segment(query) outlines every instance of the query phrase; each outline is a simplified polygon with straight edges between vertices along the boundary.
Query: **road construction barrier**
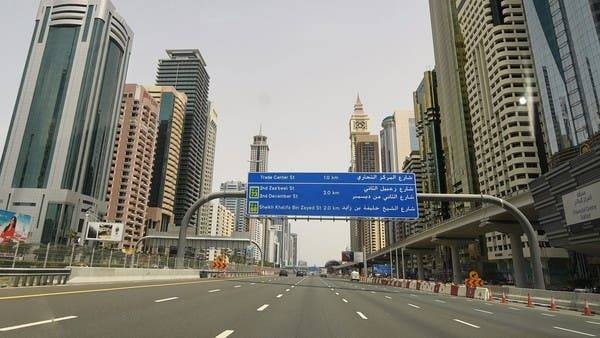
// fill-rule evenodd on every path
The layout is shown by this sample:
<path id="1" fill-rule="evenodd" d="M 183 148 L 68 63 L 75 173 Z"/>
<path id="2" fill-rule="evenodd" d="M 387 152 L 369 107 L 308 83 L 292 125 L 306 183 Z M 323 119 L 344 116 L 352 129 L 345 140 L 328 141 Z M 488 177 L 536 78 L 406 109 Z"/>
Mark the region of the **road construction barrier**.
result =
<path id="1" fill-rule="evenodd" d="M 466 286 L 466 292 L 465 296 L 468 298 L 474 298 L 475 296 L 475 292 L 476 288 L 474 287 Z"/>
<path id="2" fill-rule="evenodd" d="M 433 292 L 435 293 L 439 293 L 440 291 L 441 285 L 440 283 L 436 283 L 434 286 L 434 288 Z"/>
<path id="3" fill-rule="evenodd" d="M 417 280 L 410 280 L 409 283 L 409 287 L 407 288 L 415 290 L 417 289 Z"/>
<path id="4" fill-rule="evenodd" d="M 474 288 L 474 296 L 473 298 L 481 300 L 488 300 L 489 298 L 490 292 L 488 288 L 482 287 L 478 287 Z"/>
<path id="5" fill-rule="evenodd" d="M 458 288 L 457 296 L 462 297 L 466 297 L 466 295 L 467 287 L 464 285 L 459 285 Z"/>

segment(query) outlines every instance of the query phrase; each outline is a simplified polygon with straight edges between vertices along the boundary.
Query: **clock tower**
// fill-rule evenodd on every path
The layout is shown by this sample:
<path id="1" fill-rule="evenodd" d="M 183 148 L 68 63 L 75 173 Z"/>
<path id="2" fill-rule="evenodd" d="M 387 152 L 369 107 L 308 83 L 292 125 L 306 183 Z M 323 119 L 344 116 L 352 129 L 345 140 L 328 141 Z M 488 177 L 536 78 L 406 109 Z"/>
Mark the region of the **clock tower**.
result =
<path id="1" fill-rule="evenodd" d="M 351 116 L 349 122 L 349 135 L 351 146 L 351 163 L 349 171 L 356 171 L 356 137 L 359 135 L 369 135 L 369 116 L 364 112 L 362 103 L 357 93 L 356 103 L 354 105 L 354 111 Z"/>

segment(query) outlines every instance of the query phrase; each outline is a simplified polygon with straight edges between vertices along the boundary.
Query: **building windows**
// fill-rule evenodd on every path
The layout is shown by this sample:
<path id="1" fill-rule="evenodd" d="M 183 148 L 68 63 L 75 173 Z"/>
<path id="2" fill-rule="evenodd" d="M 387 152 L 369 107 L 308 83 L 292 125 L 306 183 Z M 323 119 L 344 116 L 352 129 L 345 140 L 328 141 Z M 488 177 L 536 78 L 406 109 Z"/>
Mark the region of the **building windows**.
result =
<path id="1" fill-rule="evenodd" d="M 46 46 L 42 59 L 31 106 L 21 145 L 13 182 L 13 188 L 45 188 L 46 186 L 59 127 L 65 98 L 69 83 L 69 79 L 79 31 L 79 26 L 52 26 L 49 30 Z"/>

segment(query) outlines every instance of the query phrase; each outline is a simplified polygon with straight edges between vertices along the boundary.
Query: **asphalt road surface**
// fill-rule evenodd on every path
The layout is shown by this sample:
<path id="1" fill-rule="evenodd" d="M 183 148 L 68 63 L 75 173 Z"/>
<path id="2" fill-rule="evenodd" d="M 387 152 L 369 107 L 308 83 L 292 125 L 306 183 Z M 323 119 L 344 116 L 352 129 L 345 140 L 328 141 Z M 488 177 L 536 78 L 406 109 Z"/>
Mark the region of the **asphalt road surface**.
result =
<path id="1" fill-rule="evenodd" d="M 235 280 L 207 280 L 180 282 L 132 283 L 0 289 L 0 337 L 286 337 L 554 337 L 600 337 L 600 316 L 586 317 L 576 312 L 566 311 L 551 312 L 540 308 L 531 309 L 519 304 L 503 304 L 425 293 L 392 287 L 353 283 L 343 280 L 314 277 L 289 277 L 248 278 Z"/>

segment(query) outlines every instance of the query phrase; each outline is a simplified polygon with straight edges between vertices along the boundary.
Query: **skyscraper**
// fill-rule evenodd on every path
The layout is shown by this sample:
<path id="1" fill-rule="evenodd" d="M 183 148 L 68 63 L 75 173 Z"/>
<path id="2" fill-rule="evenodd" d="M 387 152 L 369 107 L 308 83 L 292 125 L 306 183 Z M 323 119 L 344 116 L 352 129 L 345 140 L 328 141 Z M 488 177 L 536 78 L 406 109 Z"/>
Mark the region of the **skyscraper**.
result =
<path id="1" fill-rule="evenodd" d="M 469 107 L 472 124 L 476 165 L 481 193 L 505 197 L 528 191 L 528 183 L 539 176 L 543 162 L 543 154 L 538 153 L 538 142 L 544 142 L 535 138 L 535 132 L 540 130 L 536 117 L 539 112 L 539 98 L 532 58 L 521 0 L 467 1 L 462 0 L 457 3 L 458 20 L 465 44 L 465 70 Z M 497 41 L 492 48 L 488 41 Z M 473 24 L 487 22 L 490 24 Z"/>
<path id="2" fill-rule="evenodd" d="M 0 185 L 0 204 L 4 209 L 32 215 L 32 242 L 67 242 L 69 228 L 82 232 L 86 210 L 97 217 L 105 213 L 105 198 L 122 90 L 128 63 L 133 33 L 111 3 L 107 0 L 42 0 L 38 12 L 31 42 L 9 129 L 1 164 Z"/>
<path id="3" fill-rule="evenodd" d="M 422 167 L 422 193 L 446 193 L 446 174 L 444 162 L 444 154 L 442 146 L 442 142 L 440 120 L 440 109 L 438 104 L 437 89 L 437 81 L 435 71 L 426 71 L 422 80 L 413 95 L 414 109 L 415 115 L 417 136 L 419 141 L 420 160 Z M 448 206 L 447 202 L 425 202 L 420 210 L 420 218 L 428 224 L 437 223 L 449 217 L 448 212 Z"/>
<path id="4" fill-rule="evenodd" d="M 176 90 L 184 92 L 188 98 L 186 108 L 181 145 L 180 159 L 175 199 L 175 206 L 174 213 L 176 226 L 180 224 L 186 212 L 202 193 L 204 168 L 203 167 L 206 148 L 205 143 L 209 117 L 208 97 L 209 85 L 209 76 L 206 70 L 206 64 L 198 49 L 179 49 L 177 50 L 167 50 L 168 58 L 159 60 L 156 82 L 157 86 L 173 86 Z M 193 227 L 197 225 L 196 214 L 191 219 L 189 226 Z"/>
<path id="5" fill-rule="evenodd" d="M 443 150 L 445 154 L 446 180 L 447 189 L 448 193 L 479 193 L 479 184 L 475 162 L 475 151 L 473 141 L 473 134 L 465 74 L 466 54 L 463 36 L 458 21 L 456 0 L 430 0 L 429 3 L 435 61 L 435 66 L 439 107 L 441 117 L 441 129 Z M 452 203 L 451 207 L 454 214 L 460 214 L 468 204 L 464 203 Z"/>
<path id="6" fill-rule="evenodd" d="M 545 123 L 548 135 L 547 152 L 552 155 L 586 141 L 600 130 L 600 23 L 597 12 L 600 7 L 600 2 L 596 0 L 566 1 L 552 0 L 540 0 L 538 1 L 525 1 L 524 6 L 527 16 L 527 24 L 542 101 Z"/>
<path id="7" fill-rule="evenodd" d="M 600 172 L 597 167 L 600 151 L 600 40 L 600 0 L 563 1 L 553 0 L 524 1 L 528 29 L 544 114 L 547 135 L 546 150 L 550 156 L 548 171 L 530 184 L 535 207 L 541 227 L 546 233 L 550 245 L 568 249 L 571 280 L 579 281 L 600 280 L 600 241 L 597 230 L 600 225 L 600 218 L 593 216 L 584 220 L 573 215 L 591 215 L 580 210 L 591 210 L 599 203 L 596 199 L 579 196 L 591 196 L 591 192 L 599 189 Z M 581 282 L 574 287 L 585 287 L 586 282 Z"/>
<path id="8" fill-rule="evenodd" d="M 114 148 L 106 198 L 108 206 L 106 221 L 124 223 L 124 233 L 121 246 L 125 248 L 133 247 L 145 233 L 145 220 L 149 197 L 158 128 L 159 105 L 147 91 L 144 87 L 134 84 L 126 84 L 123 91 L 121 111 L 118 122 L 116 135 L 114 139 Z"/>
<path id="9" fill-rule="evenodd" d="M 231 212 L 235 215 L 235 227 L 234 231 L 241 232 L 245 232 L 249 231 L 247 226 L 246 215 L 245 217 L 246 209 L 246 199 L 234 198 L 221 198 L 219 202 L 227 208 Z M 246 191 L 246 183 L 241 181 L 229 181 L 221 183 L 220 188 L 220 192 L 227 192 Z"/>
<path id="10" fill-rule="evenodd" d="M 147 229 L 163 232 L 167 232 L 174 224 L 174 211 L 175 191 L 177 183 L 177 176 L 179 165 L 182 133 L 187 97 L 184 93 L 176 90 L 171 86 L 146 86 L 148 93 L 156 100 L 160 107 L 158 135 L 156 145 L 150 195 L 148 203 L 148 209 L 146 215 Z"/>
<path id="11" fill-rule="evenodd" d="M 364 111 L 363 106 L 358 96 L 354 107 L 354 111 L 350 119 L 349 125 L 351 149 L 351 164 L 350 171 L 355 172 L 380 172 L 380 166 L 379 137 L 369 133 L 369 117 Z M 362 251 L 363 247 L 367 252 L 373 252 L 378 250 L 386 245 L 385 234 L 385 224 L 379 220 L 350 220 L 351 247 L 353 251 Z"/>
<path id="12" fill-rule="evenodd" d="M 267 143 L 267 137 L 262 134 L 262 128 L 257 135 L 253 136 L 253 142 L 250 146 L 250 155 L 249 172 L 264 172 L 268 171 L 268 165 L 269 147 Z M 263 258 L 266 259 L 270 256 L 268 241 L 268 233 L 271 221 L 267 219 L 262 220 L 251 218 L 248 226 L 252 240 L 260 244 L 263 251 Z M 261 260 L 260 254 L 254 247 L 250 249 L 255 260 Z"/>
<path id="13" fill-rule="evenodd" d="M 217 130 L 217 122 L 218 114 L 216 109 L 214 103 L 209 101 L 209 115 L 207 125 L 205 143 L 205 149 L 203 159 L 203 176 L 201 196 L 209 195 L 212 191 L 213 179 L 215 153 Z M 205 220 L 196 229 L 198 234 L 199 228 L 208 226 L 209 213 L 208 206 L 204 205 L 199 211 L 201 215 L 201 220 Z"/>
<path id="14" fill-rule="evenodd" d="M 356 171 L 356 137 L 369 134 L 369 116 L 364 111 L 362 103 L 358 95 L 354 106 L 354 110 L 349 121 L 350 141 L 350 148 L 351 152 L 350 155 L 351 161 L 349 169 L 350 172 Z M 350 245 L 352 251 L 362 251 L 363 247 L 363 231 L 362 226 L 358 220 L 350 220 Z"/>
<path id="15" fill-rule="evenodd" d="M 298 240 L 297 235 L 296 233 L 292 233 L 290 234 L 291 238 L 291 263 L 294 267 L 298 265 L 298 246 L 297 248 Z"/>
<path id="16" fill-rule="evenodd" d="M 262 134 L 262 129 L 257 136 L 256 134 L 253 138 L 253 142 L 251 145 L 251 152 L 249 170 L 251 172 L 264 172 L 268 171 L 268 163 L 269 147 L 267 143 L 267 137 Z"/>

